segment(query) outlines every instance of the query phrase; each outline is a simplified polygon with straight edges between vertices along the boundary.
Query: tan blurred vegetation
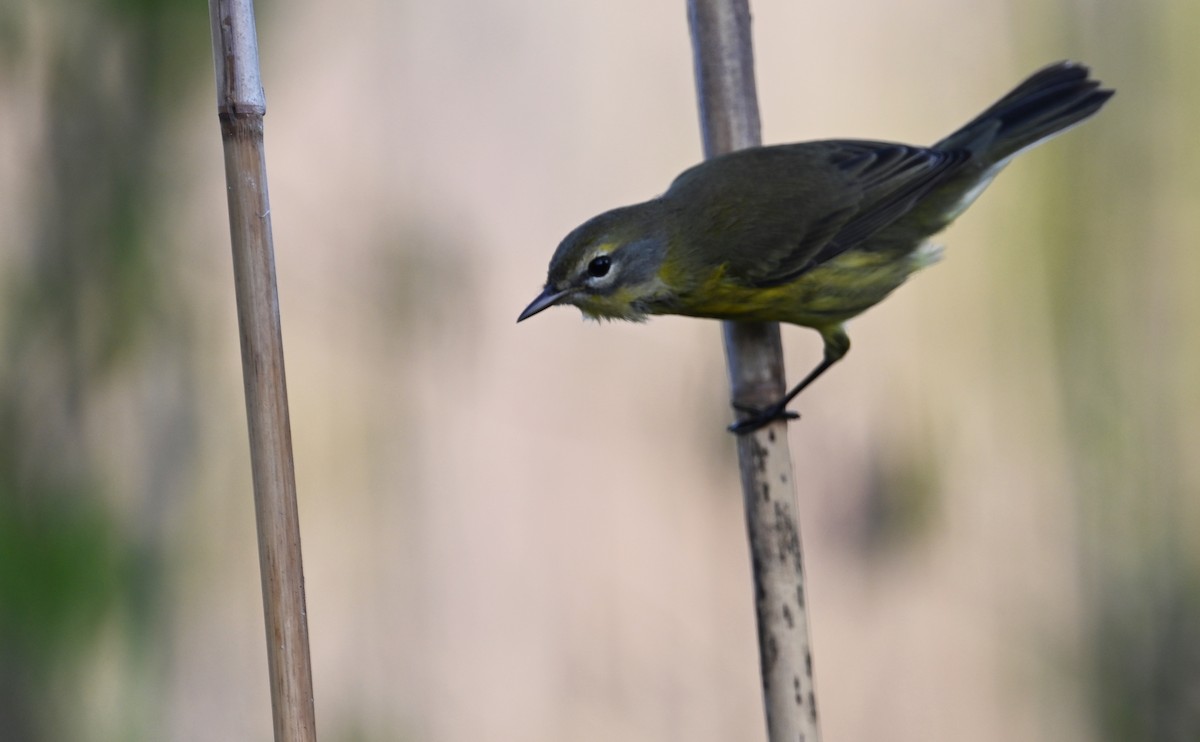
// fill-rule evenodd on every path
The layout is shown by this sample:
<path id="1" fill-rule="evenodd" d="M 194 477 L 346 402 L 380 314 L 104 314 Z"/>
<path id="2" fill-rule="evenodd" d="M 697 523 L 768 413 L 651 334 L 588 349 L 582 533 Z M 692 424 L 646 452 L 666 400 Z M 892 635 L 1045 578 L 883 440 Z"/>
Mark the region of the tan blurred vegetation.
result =
<path id="1" fill-rule="evenodd" d="M 559 237 L 594 212 L 653 195 L 700 156 L 683 4 L 351 0 L 260 5 L 259 28 L 268 98 L 267 148 L 302 515 L 318 718 L 322 740 L 750 740 L 763 736 L 748 573 L 717 325 L 673 318 L 636 326 L 582 324 L 567 309 L 515 326 Z M 795 3 L 752 1 L 766 141 L 851 136 L 930 142 L 951 131 L 1037 66 L 1063 57 L 1085 60 L 1119 95 L 1094 121 L 1020 160 L 944 238 L 948 259 L 853 324 L 854 352 L 801 400 L 791 435 L 801 486 L 821 715 L 828 740 L 1067 740 L 1189 742 L 1200 738 L 1200 255 L 1200 150 L 1195 143 L 1200 8 L 1186 1 Z M 221 163 L 204 7 L 179 0 L 16 0 L 0 8 L 0 719 L 3 740 L 269 740 L 271 729 Z M 791 328 L 784 335 L 793 374 L 809 367 L 820 351 L 813 333 Z"/>

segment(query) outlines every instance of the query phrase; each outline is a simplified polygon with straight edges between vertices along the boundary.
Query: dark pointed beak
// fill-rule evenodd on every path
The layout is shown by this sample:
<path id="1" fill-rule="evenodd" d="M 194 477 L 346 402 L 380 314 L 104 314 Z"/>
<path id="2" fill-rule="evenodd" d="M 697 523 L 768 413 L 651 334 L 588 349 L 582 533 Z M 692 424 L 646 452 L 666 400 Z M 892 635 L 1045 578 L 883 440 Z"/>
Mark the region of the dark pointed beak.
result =
<path id="1" fill-rule="evenodd" d="M 554 305 L 574 290 L 571 288 L 560 290 L 555 290 L 552 286 L 547 286 L 524 310 L 517 319 L 518 323 L 533 316 L 546 309 Z"/>

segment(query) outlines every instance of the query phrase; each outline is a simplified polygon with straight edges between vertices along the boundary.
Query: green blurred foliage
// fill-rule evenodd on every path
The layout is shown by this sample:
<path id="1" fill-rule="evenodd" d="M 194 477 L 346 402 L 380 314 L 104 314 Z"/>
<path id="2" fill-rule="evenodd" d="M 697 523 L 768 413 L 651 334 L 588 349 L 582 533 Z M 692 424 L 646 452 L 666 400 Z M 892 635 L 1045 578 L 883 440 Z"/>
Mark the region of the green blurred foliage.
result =
<path id="1" fill-rule="evenodd" d="M 6 40 L 0 73 L 15 81 L 32 69 L 44 68 L 43 129 L 25 185 L 29 242 L 3 278 L 0 338 L 0 626 L 0 727 L 7 742 L 84 738 L 79 699 L 87 693 L 85 678 L 104 637 L 114 629 L 132 672 L 146 671 L 144 643 L 155 641 L 157 633 L 144 630 L 160 621 L 162 547 L 113 506 L 110 470 L 86 434 L 100 402 L 129 384 L 119 376 L 150 347 L 178 354 L 186 350 L 181 342 L 163 342 L 164 337 L 179 337 L 186 316 L 171 303 L 172 291 L 163 265 L 171 259 L 170 245 L 154 244 L 149 237 L 166 175 L 159 171 L 164 137 L 170 132 L 173 108 L 204 80 L 207 38 L 205 5 L 179 0 L 15 3 L 0 11 L 0 32 Z M 91 729 L 90 737 L 140 738 L 151 703 L 131 704 L 124 689 L 115 696 L 128 706 L 114 713 L 116 729 Z"/>
<path id="2" fill-rule="evenodd" d="M 1138 573 L 1125 579 L 1117 579 L 1096 590 L 1088 666 L 1084 668 L 1085 687 L 1098 730 L 1098 739 L 1120 742 L 1150 741 L 1183 742 L 1200 738 L 1200 581 L 1194 571 L 1187 571 L 1174 562 L 1147 563 Z"/>
<path id="3" fill-rule="evenodd" d="M 67 487 L 57 492 L 39 489 L 42 482 L 20 482 L 12 459 L 0 466 L 0 689 L 0 726 L 9 740 L 46 739 L 52 725 L 47 715 L 57 712 L 46 705 L 45 695 L 62 673 L 76 672 L 80 657 L 87 657 L 108 616 L 130 595 L 131 552 L 110 515 L 104 511 L 103 501 L 86 487 Z M 10 439 L 0 442 L 6 454 L 16 447 Z"/>
<path id="4" fill-rule="evenodd" d="M 81 486 L 59 493 L 36 491 L 11 480 L 0 484 L 0 592 L 0 634 L 14 639 L 13 644 L 32 657 L 52 658 L 57 653 L 79 652 L 93 637 L 104 617 L 113 607 L 114 596 L 127 593 L 128 571 L 121 549 L 119 529 L 101 509 L 101 500 Z"/>
<path id="5" fill-rule="evenodd" d="M 1087 692 L 1097 740 L 1116 742 L 1184 742 L 1200 739 L 1200 542 L 1194 537 L 1200 485 L 1189 463 L 1200 441 L 1196 396 L 1188 391 L 1200 376 L 1193 297 L 1200 293 L 1200 264 L 1194 250 L 1178 249 L 1200 240 L 1200 217 L 1188 206 L 1199 192 L 1200 150 L 1190 144 L 1194 117 L 1199 101 L 1193 79 L 1178 77 L 1178 62 L 1194 55 L 1194 33 L 1200 29 L 1200 9 L 1192 3 L 1126 3 L 1103 0 L 1087 5 L 1064 3 L 1045 12 L 1048 33 L 1081 46 L 1105 50 L 1104 78 L 1119 89 L 1103 125 L 1090 131 L 1090 140 L 1065 137 L 1048 158 L 1040 179 L 1046 193 L 1060 196 L 1041 199 L 1041 225 L 1048 234 L 1046 260 L 1058 393 L 1065 415 L 1069 473 L 1080 530 L 1078 542 L 1087 629 L 1080 679 Z M 1073 18 L 1071 23 L 1052 23 L 1055 16 Z"/>

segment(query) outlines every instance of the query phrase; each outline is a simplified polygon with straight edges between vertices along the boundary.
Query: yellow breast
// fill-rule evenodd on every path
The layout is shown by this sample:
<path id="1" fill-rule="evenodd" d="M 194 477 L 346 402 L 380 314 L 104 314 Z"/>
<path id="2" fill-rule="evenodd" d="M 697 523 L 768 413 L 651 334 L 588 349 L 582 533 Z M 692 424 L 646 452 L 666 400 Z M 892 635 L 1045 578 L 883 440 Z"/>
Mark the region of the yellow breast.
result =
<path id="1" fill-rule="evenodd" d="M 880 301 L 905 281 L 911 273 L 936 261 L 941 249 L 925 244 L 917 251 L 902 255 L 891 253 L 851 250 L 802 274 L 789 283 L 761 288 L 750 287 L 729 279 L 724 264 L 712 272 L 699 287 L 677 296 L 678 303 L 670 311 L 677 314 L 724 319 L 785 322 L 815 328 L 838 324 L 864 311 Z"/>

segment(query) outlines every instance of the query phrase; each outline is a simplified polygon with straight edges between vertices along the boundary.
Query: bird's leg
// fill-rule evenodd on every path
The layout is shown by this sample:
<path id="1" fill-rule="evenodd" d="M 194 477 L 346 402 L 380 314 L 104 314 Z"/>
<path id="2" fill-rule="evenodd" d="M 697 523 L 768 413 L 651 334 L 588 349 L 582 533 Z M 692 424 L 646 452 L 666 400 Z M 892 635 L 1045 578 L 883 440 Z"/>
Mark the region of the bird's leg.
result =
<path id="1" fill-rule="evenodd" d="M 737 403 L 732 403 L 735 409 L 750 416 L 729 426 L 728 430 L 736 434 L 743 434 L 755 431 L 778 419 L 798 419 L 800 414 L 786 410 L 788 404 L 807 387 L 831 367 L 845 356 L 850 346 L 850 341 L 841 324 L 821 331 L 825 344 L 824 359 L 777 402 L 762 409 L 748 407 Z"/>

